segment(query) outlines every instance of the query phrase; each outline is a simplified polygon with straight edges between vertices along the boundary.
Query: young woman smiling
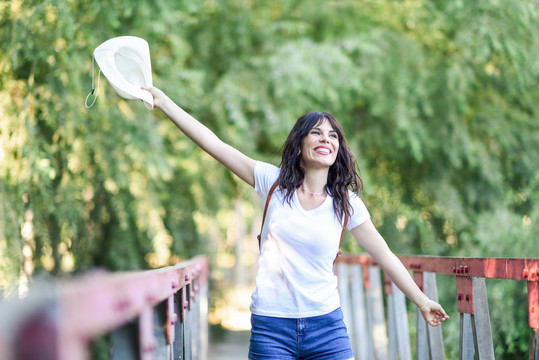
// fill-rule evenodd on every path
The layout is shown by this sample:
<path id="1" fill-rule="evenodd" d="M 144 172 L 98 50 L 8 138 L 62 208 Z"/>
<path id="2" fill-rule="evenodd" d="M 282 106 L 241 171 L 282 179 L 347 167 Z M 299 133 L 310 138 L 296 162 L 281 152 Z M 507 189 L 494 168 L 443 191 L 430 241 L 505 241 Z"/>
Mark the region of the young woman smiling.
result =
<path id="1" fill-rule="evenodd" d="M 261 248 L 256 279 L 256 287 L 251 298 L 252 326 L 248 359 L 297 359 L 338 360 L 353 359 L 354 356 L 342 315 L 336 277 L 333 271 L 333 263 L 339 250 L 340 237 L 345 226 L 359 243 L 376 261 L 408 298 L 417 305 L 428 324 L 438 326 L 449 317 L 438 303 L 429 299 L 416 285 L 407 270 L 390 249 L 371 221 L 369 213 L 361 199 L 362 182 L 356 170 L 356 160 L 346 144 L 342 127 L 331 113 L 309 112 L 299 118 L 284 143 L 280 167 L 254 160 L 219 139 L 214 133 L 183 110 L 160 90 L 154 87 L 145 89 L 154 96 L 154 106 L 161 109 L 182 132 L 241 179 L 253 187 L 265 204 L 269 196 L 265 222 L 261 234 Z"/>

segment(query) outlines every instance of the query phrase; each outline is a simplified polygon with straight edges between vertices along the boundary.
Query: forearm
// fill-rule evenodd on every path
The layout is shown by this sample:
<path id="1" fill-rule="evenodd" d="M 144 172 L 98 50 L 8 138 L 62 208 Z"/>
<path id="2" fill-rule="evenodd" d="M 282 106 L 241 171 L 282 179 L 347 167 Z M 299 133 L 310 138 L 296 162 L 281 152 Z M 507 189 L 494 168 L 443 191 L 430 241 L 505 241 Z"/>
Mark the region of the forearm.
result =
<path id="1" fill-rule="evenodd" d="M 376 260 L 382 268 L 402 292 L 418 307 L 422 307 L 428 298 L 419 288 L 405 267 L 395 254 L 394 254 L 388 249 L 389 254 L 380 260 Z"/>
<path id="2" fill-rule="evenodd" d="M 155 88 L 145 89 L 151 92 L 154 97 L 154 102 L 176 126 L 180 130 L 203 150 L 225 166 L 246 183 L 254 187 L 254 173 L 255 161 L 221 140 L 208 128 L 185 111 L 160 90 Z"/>
<path id="3" fill-rule="evenodd" d="M 368 252 L 387 274 L 391 279 L 407 297 L 419 307 L 423 306 L 427 298 L 415 283 L 408 271 L 402 263 L 389 248 L 386 242 L 376 229 L 370 220 L 367 221 L 351 230 L 353 235 L 364 249 Z"/>
<path id="4" fill-rule="evenodd" d="M 201 123 L 180 107 L 167 96 L 160 108 L 165 114 L 183 133 L 204 150 L 211 153 L 211 147 L 218 143 L 222 142 L 211 130 Z"/>

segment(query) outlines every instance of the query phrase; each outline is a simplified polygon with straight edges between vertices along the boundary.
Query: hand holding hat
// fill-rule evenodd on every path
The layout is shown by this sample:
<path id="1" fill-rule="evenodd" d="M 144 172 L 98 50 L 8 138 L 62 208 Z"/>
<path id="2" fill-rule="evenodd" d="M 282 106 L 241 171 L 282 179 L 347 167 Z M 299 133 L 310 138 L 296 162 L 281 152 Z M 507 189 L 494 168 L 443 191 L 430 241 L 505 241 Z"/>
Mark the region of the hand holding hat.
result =
<path id="1" fill-rule="evenodd" d="M 153 101 L 154 107 L 161 109 L 164 104 L 164 103 L 168 97 L 167 96 L 163 91 L 158 88 L 152 86 L 150 87 L 141 86 L 141 89 L 150 93 L 153 98 Z"/>
<path id="2" fill-rule="evenodd" d="M 139 99 L 143 101 L 146 107 L 151 110 L 154 106 L 154 99 L 151 93 L 142 89 L 141 87 L 152 88 L 152 76 L 149 46 L 145 40 L 138 37 L 130 36 L 121 36 L 106 41 L 97 47 L 94 51 L 93 55 L 100 68 L 103 73 L 111 85 L 120 96 L 126 99 Z M 86 97 L 86 108 L 93 106 L 87 104 L 88 97 L 93 94 L 95 89 Z M 98 76 L 98 88 L 99 86 L 99 74 Z"/>

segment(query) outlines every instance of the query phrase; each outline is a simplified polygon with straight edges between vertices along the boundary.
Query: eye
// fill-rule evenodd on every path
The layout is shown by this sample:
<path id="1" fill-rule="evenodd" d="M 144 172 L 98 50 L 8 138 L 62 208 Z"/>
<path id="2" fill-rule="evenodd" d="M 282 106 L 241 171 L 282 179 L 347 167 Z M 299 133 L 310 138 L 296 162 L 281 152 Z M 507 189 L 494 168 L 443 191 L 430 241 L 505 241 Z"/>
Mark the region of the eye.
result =
<path id="1" fill-rule="evenodd" d="M 332 133 L 331 135 L 330 133 L 330 137 L 335 138 L 333 139 L 338 139 L 338 135 L 336 133 Z"/>
<path id="2" fill-rule="evenodd" d="M 313 130 L 312 129 L 311 134 L 316 135 L 320 135 L 320 132 L 317 130 Z"/>

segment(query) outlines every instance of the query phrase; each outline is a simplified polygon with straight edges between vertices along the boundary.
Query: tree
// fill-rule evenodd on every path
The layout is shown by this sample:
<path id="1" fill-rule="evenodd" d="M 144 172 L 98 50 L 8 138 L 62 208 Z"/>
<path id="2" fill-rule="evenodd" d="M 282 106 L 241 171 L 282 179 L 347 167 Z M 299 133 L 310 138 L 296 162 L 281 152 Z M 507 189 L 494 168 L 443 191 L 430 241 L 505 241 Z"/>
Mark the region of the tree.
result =
<path id="1" fill-rule="evenodd" d="M 215 253 L 217 238 L 225 238 L 228 222 L 216 220 L 233 211 L 236 201 L 251 191 L 187 140 L 157 112 L 148 112 L 141 104 L 119 98 L 102 76 L 96 105 L 87 111 L 82 103 L 91 86 L 92 50 L 105 40 L 118 35 L 137 35 L 150 43 L 154 83 L 224 139 L 252 157 L 279 164 L 279 149 L 297 117 L 306 111 L 315 109 L 333 112 L 342 123 L 358 160 L 365 185 L 364 197 L 374 221 L 395 252 L 445 255 L 525 257 L 539 252 L 532 235 L 538 231 L 539 171 L 538 88 L 539 70 L 539 41 L 533 36 L 539 28 L 536 3 L 528 1 L 497 2 L 391 1 L 258 1 L 230 0 L 225 2 L 113 1 L 106 4 L 84 1 L 33 1 L 0 4 L 0 192 L 0 273 L 0 291 L 7 292 L 21 275 L 82 270 L 99 265 L 115 270 L 161 266 L 200 252 Z M 525 329 L 495 328 L 498 337 L 517 343 Z M 517 346 L 496 351 L 504 358 L 524 351 Z M 494 285 L 492 295 L 496 298 L 508 293 Z M 351 252 L 359 250 L 349 237 L 345 244 Z M 251 222 L 257 214 L 248 214 L 245 221 Z"/>

